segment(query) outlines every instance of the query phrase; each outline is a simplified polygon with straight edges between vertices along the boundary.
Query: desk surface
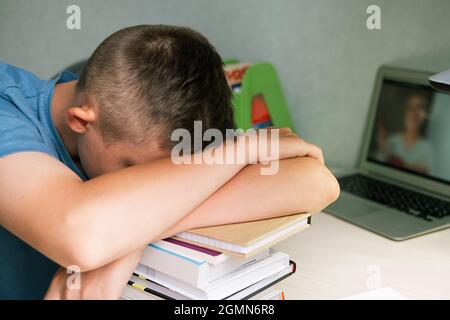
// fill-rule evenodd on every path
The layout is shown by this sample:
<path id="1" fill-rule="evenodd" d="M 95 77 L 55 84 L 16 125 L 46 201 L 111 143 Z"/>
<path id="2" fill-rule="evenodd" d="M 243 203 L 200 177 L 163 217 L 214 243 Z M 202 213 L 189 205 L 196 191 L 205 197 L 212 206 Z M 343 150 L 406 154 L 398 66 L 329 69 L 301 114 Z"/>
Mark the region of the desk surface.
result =
<path id="1" fill-rule="evenodd" d="M 313 216 L 312 227 L 278 244 L 275 248 L 290 254 L 292 260 L 297 263 L 297 272 L 293 275 L 280 283 L 276 287 L 284 290 L 286 299 L 340 299 L 366 292 L 372 289 L 387 287 L 391 287 L 402 295 L 409 299 L 450 299 L 450 229 L 434 233 L 402 242 L 395 242 L 338 219 L 325 213 L 321 213 Z"/>

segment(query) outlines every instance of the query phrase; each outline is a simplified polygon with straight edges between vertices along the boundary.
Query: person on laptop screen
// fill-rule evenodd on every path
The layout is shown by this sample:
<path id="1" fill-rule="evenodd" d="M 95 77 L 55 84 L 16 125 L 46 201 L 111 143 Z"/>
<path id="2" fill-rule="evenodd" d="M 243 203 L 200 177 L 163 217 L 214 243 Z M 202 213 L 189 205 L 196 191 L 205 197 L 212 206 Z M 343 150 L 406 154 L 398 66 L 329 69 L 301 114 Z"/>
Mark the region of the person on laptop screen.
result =
<path id="1" fill-rule="evenodd" d="M 431 96 L 426 93 L 414 92 L 405 97 L 403 102 L 402 113 L 402 118 L 397 120 L 396 131 L 388 133 L 385 123 L 390 115 L 382 114 L 378 120 L 377 143 L 378 147 L 376 151 L 375 158 L 380 161 L 398 167 L 428 175 L 433 165 L 433 155 L 432 146 L 426 136 L 427 121 L 431 106 L 430 105 Z"/>
<path id="2" fill-rule="evenodd" d="M 338 200 L 327 208 L 328 212 L 338 217 L 393 240 L 400 241 L 450 227 L 450 191 L 448 187 L 450 180 L 450 107 L 450 96 L 436 91 L 427 83 L 431 73 L 383 66 L 378 71 L 367 121 L 367 125 L 356 169 L 339 177 L 339 181 L 342 192 Z"/>

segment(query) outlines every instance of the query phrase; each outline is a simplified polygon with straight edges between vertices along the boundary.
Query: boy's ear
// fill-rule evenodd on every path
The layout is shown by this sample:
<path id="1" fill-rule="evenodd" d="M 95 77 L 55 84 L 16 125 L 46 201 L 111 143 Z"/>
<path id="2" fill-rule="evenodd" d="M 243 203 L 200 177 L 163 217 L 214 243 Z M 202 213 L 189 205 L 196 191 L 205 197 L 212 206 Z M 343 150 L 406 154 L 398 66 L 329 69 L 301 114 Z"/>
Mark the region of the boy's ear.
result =
<path id="1" fill-rule="evenodd" d="M 71 129 L 72 130 L 77 133 L 82 134 L 86 132 L 88 126 L 93 124 L 97 120 L 97 116 L 93 108 L 86 104 L 83 105 L 78 107 L 73 107 L 69 108 L 67 112 L 68 120 L 68 124 Z"/>

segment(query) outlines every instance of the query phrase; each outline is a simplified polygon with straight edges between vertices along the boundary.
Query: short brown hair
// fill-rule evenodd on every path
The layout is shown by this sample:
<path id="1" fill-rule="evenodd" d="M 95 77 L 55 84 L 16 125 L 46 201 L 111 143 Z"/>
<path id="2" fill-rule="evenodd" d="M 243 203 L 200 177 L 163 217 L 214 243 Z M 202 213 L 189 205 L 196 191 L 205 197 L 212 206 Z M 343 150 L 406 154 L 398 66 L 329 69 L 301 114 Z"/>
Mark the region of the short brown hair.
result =
<path id="1" fill-rule="evenodd" d="M 206 38 L 194 30 L 184 27 L 160 25 L 140 25 L 123 29 L 111 35 L 100 44 L 89 59 L 80 76 L 76 89 L 92 94 L 100 105 L 100 126 L 104 141 L 109 143 L 122 139 L 138 144 L 156 136 L 160 141 L 161 147 L 167 148 L 174 144 L 170 140 L 171 133 L 178 128 L 184 128 L 192 133 L 195 119 L 202 121 L 203 130 L 214 127 L 225 133 L 225 129 L 234 127 L 233 109 L 231 103 L 231 91 L 224 76 L 222 59 Z"/>

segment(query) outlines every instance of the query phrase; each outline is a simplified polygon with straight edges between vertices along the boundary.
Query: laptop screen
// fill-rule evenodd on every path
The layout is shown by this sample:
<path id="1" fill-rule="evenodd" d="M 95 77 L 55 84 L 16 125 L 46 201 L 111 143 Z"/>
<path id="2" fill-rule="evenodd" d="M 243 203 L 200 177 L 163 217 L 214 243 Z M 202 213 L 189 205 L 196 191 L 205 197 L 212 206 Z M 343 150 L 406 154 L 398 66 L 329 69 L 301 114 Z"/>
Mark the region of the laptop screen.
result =
<path id="1" fill-rule="evenodd" d="M 434 91 L 430 86 L 407 83 L 385 79 L 382 84 L 368 156 L 369 161 L 402 171 L 450 184 L 450 96 Z"/>

